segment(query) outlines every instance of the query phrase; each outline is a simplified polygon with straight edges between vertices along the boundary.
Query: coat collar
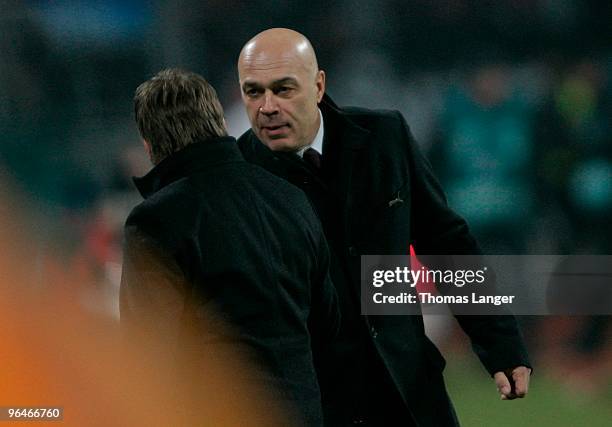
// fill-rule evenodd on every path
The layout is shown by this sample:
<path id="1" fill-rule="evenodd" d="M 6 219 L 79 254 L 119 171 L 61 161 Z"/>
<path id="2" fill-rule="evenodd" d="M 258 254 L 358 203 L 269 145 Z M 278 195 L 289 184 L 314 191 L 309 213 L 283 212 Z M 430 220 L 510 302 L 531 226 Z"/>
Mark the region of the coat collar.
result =
<path id="1" fill-rule="evenodd" d="M 165 158 L 143 177 L 133 177 L 134 182 L 142 197 L 147 198 L 164 187 L 179 179 L 187 176 L 199 170 L 205 169 L 223 163 L 244 161 L 233 137 L 217 137 L 189 145 Z"/>
<path id="2" fill-rule="evenodd" d="M 363 195 L 369 184 L 365 175 L 359 172 L 366 166 L 367 156 L 363 153 L 367 147 L 371 137 L 371 132 L 357 124 L 352 118 L 350 113 L 338 107 L 328 95 L 324 95 L 319 107 L 324 117 L 323 162 L 324 186 L 331 193 L 339 208 L 344 228 L 343 233 L 348 238 L 360 229 L 355 223 L 358 216 L 351 214 L 352 210 L 363 204 Z M 256 137 L 252 130 L 248 130 L 240 139 L 241 149 L 246 158 L 273 173 L 290 181 L 289 169 L 298 165 L 299 160 L 290 154 L 273 152 Z"/>
<path id="3" fill-rule="evenodd" d="M 354 122 L 347 113 L 340 109 L 329 96 L 325 93 L 319 106 L 324 117 L 324 156 L 326 148 L 330 150 L 331 148 L 360 150 L 364 147 L 370 133 L 369 131 L 361 127 Z M 325 140 L 334 142 L 325 144 Z"/>
<path id="4" fill-rule="evenodd" d="M 324 130 L 323 155 L 327 156 L 329 151 L 333 152 L 339 150 L 359 150 L 365 147 L 370 131 L 356 124 L 350 117 L 351 116 L 338 107 L 335 103 L 326 93 L 320 102 L 319 107 L 324 118 Z M 272 155 L 272 151 L 259 140 L 250 128 L 240 139 L 245 139 L 244 144 L 242 147 L 248 154 L 259 158 Z"/>

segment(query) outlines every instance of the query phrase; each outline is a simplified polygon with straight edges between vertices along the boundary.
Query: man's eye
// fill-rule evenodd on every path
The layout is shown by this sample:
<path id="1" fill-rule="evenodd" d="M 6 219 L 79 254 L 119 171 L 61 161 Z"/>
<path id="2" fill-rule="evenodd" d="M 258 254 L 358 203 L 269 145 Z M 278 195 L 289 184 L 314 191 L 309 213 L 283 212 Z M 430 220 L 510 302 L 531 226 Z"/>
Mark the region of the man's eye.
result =
<path id="1" fill-rule="evenodd" d="M 259 93 L 257 89 L 249 89 L 245 91 L 246 95 L 250 97 L 254 97 L 258 95 L 258 93 Z"/>
<path id="2" fill-rule="evenodd" d="M 281 94 L 285 94 L 289 93 L 292 89 L 291 87 L 286 86 L 282 86 L 277 89 L 276 93 Z"/>

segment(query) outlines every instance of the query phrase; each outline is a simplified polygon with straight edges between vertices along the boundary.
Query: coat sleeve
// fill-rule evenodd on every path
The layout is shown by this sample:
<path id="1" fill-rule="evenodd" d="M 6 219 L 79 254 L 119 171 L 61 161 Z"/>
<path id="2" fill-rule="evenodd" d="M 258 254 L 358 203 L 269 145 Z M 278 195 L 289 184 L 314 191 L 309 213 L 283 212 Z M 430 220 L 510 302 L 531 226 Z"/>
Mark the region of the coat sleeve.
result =
<path id="1" fill-rule="evenodd" d="M 401 121 L 404 146 L 408 151 L 407 156 L 411 193 L 411 233 L 416 254 L 433 255 L 481 255 L 482 251 L 469 230 L 466 222 L 448 206 L 447 201 L 441 186 L 434 175 L 430 164 L 420 151 L 403 117 L 397 113 Z M 531 367 L 524 341 L 515 317 L 503 306 L 500 315 L 481 315 L 475 316 L 459 315 L 455 316 L 461 327 L 469 337 L 474 351 L 490 374 L 523 365 Z M 426 259 L 423 264 L 428 264 Z"/>
<path id="2" fill-rule="evenodd" d="M 157 240 L 137 226 L 129 223 L 125 226 L 123 265 L 120 289 L 120 322 L 123 334 L 130 339 L 144 340 L 148 344 L 161 343 L 168 348 L 176 348 L 181 330 L 181 320 L 184 313 L 187 289 L 187 283 L 184 275 L 174 259 Z"/>

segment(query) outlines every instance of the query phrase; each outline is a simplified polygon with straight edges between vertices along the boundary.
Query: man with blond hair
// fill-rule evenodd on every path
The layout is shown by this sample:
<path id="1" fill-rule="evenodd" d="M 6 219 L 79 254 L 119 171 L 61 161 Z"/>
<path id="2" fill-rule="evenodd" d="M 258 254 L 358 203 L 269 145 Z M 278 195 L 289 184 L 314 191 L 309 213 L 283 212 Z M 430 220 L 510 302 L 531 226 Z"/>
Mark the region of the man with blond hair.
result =
<path id="1" fill-rule="evenodd" d="M 322 421 L 320 394 L 311 353 L 311 344 L 324 345 L 337 332 L 338 316 L 335 292 L 328 275 L 329 255 L 322 229 L 307 199 L 298 189 L 260 168 L 243 160 L 234 138 L 227 136 L 222 107 L 213 88 L 198 74 L 170 68 L 161 72 L 138 87 L 134 98 L 136 119 L 143 142 L 154 166 L 147 175 L 134 181 L 145 200 L 130 213 L 125 226 L 124 260 L 120 296 L 121 323 L 132 336 L 144 337 L 143 343 L 154 334 L 167 350 L 178 355 L 177 363 L 197 360 L 200 353 L 207 359 L 223 359 L 226 350 L 247 360 L 253 369 L 245 372 L 234 371 L 228 381 L 235 381 L 236 387 L 251 383 L 283 407 L 297 412 L 292 421 L 298 425 L 320 425 Z M 196 377 L 181 378 L 184 382 L 212 380 L 216 373 L 205 374 L 206 365 L 200 370 L 191 371 Z M 247 425 L 266 425 L 246 418 Z M 196 399 L 212 399 L 216 396 L 191 396 Z"/>

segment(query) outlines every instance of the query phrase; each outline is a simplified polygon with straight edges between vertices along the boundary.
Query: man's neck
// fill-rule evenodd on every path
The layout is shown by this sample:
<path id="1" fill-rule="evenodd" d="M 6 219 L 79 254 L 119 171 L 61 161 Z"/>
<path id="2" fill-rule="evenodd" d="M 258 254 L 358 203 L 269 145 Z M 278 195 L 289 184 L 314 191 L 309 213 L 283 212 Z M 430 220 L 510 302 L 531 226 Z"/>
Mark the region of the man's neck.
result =
<path id="1" fill-rule="evenodd" d="M 319 121 L 318 119 L 319 124 L 317 132 L 312 140 L 309 144 L 304 146 L 295 153 L 301 157 L 302 157 L 304 152 L 309 148 L 313 148 L 320 154 L 322 154 L 323 147 L 324 125 L 322 113 L 319 108 L 318 112 L 319 114 Z"/>

